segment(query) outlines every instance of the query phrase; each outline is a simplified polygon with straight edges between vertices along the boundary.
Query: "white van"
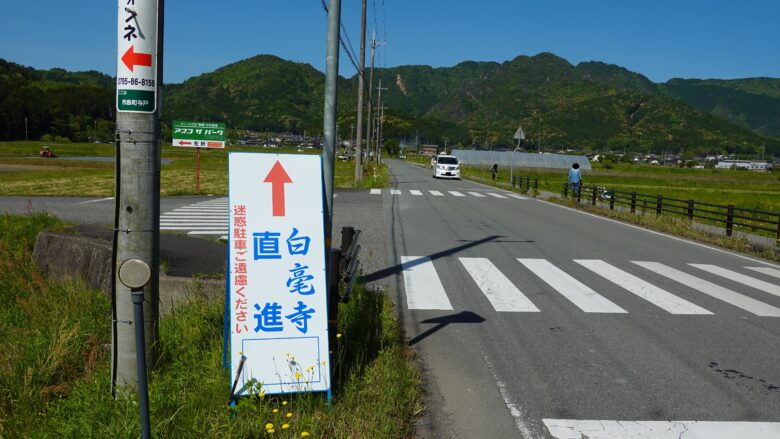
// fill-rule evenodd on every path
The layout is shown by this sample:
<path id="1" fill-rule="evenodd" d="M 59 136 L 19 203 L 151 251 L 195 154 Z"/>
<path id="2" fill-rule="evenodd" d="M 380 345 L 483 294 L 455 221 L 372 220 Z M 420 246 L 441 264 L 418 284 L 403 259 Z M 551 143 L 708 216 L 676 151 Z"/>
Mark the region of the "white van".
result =
<path id="1" fill-rule="evenodd" d="M 460 165 L 457 157 L 448 155 L 439 155 L 435 157 L 435 163 L 433 167 L 433 178 L 451 178 L 460 179 Z"/>

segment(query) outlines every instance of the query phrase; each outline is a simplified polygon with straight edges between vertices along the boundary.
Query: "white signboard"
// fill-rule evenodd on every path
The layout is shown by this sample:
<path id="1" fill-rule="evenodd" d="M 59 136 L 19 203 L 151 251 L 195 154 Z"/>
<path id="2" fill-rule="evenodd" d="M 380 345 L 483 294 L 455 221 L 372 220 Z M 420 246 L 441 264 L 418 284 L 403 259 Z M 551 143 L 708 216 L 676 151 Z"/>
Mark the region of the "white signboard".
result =
<path id="1" fill-rule="evenodd" d="M 117 108 L 118 112 L 154 113 L 156 109 L 157 73 L 157 42 L 158 8 L 157 0 L 118 0 L 118 22 L 116 87 L 117 91 Z"/>
<path id="2" fill-rule="evenodd" d="M 267 394 L 313 391 L 328 391 L 330 387 L 330 373 L 328 335 L 321 157 L 314 155 L 299 155 L 244 153 L 230 153 L 229 159 L 230 234 L 229 241 L 230 329 L 231 382 L 236 377 L 242 353 L 246 358 L 236 394 L 247 395 L 246 385 L 254 379 Z"/>

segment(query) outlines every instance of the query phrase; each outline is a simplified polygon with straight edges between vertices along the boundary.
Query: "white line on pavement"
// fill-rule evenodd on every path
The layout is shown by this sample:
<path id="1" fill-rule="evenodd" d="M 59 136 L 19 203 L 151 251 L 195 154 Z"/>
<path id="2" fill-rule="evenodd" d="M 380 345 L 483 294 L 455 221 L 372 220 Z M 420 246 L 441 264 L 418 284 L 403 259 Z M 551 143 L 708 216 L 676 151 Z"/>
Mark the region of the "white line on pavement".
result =
<path id="1" fill-rule="evenodd" d="M 626 311 L 569 275 L 548 261 L 543 259 L 523 259 L 519 258 L 518 261 L 565 297 L 575 305 L 585 312 L 604 313 L 628 313 Z"/>
<path id="2" fill-rule="evenodd" d="M 227 230 L 225 226 L 218 226 L 199 226 L 195 227 L 189 226 L 161 226 L 159 230 L 190 230 L 194 228 L 202 230 Z"/>
<path id="3" fill-rule="evenodd" d="M 402 191 L 397 189 L 391 189 L 390 191 L 391 195 L 401 195 L 402 193 Z"/>
<path id="4" fill-rule="evenodd" d="M 469 194 L 475 197 L 483 198 L 486 196 L 482 194 L 477 192 L 466 192 Z"/>
<path id="5" fill-rule="evenodd" d="M 780 317 L 780 309 L 720 286 L 665 265 L 656 262 L 636 261 L 631 262 L 656 273 L 660 275 L 681 283 L 691 288 L 759 316 L 772 317 Z"/>
<path id="6" fill-rule="evenodd" d="M 690 263 L 691 266 L 728 279 L 768 293 L 780 297 L 780 286 L 775 285 L 768 282 L 730 270 L 715 265 L 705 264 L 696 264 Z"/>
<path id="7" fill-rule="evenodd" d="M 371 195 L 381 195 L 381 189 L 371 189 L 370 192 Z"/>
<path id="8" fill-rule="evenodd" d="M 429 190 L 429 194 L 430 193 L 435 196 L 444 196 L 442 195 L 444 194 L 439 191 L 433 190 Z"/>
<path id="9" fill-rule="evenodd" d="M 419 190 L 409 190 L 409 191 L 411 195 L 420 196 L 424 194 Z"/>
<path id="10" fill-rule="evenodd" d="M 486 258 L 458 258 L 480 289 L 491 303 L 496 311 L 519 312 L 539 312 L 539 309 L 491 262 Z"/>
<path id="11" fill-rule="evenodd" d="M 713 421 L 654 421 L 598 420 L 551 419 L 543 419 L 543 422 L 553 437 L 557 439 L 579 439 L 583 438 L 596 439 L 618 438 L 631 439 L 678 439 L 683 438 L 732 439 L 736 438 L 767 439 L 780 437 L 780 422 L 735 422 Z"/>
<path id="12" fill-rule="evenodd" d="M 503 195 L 497 193 L 491 192 L 487 192 L 487 194 L 496 198 L 505 199 L 507 198 Z"/>
<path id="13" fill-rule="evenodd" d="M 452 307 L 437 273 L 431 260 L 429 257 L 413 256 L 401 256 L 404 284 L 406 292 L 408 308 L 413 309 L 442 310 L 452 310 Z"/>
<path id="14" fill-rule="evenodd" d="M 672 314 L 702 314 L 711 315 L 711 312 L 647 282 L 635 276 L 601 260 L 575 260 L 575 262 L 594 272 L 643 299 L 648 301 Z"/>
<path id="15" fill-rule="evenodd" d="M 79 203 L 81 204 L 87 204 L 100 202 L 105 201 L 112 200 L 115 198 L 113 197 L 107 197 L 109 198 L 105 198 L 94 200 L 90 200 Z"/>
<path id="16" fill-rule="evenodd" d="M 780 279 L 780 270 L 768 267 L 751 267 L 747 266 L 743 268 L 752 270 L 760 273 Z"/>
<path id="17" fill-rule="evenodd" d="M 522 200 L 528 200 L 528 197 L 526 197 L 516 194 L 512 193 L 508 193 L 510 194 L 506 194 L 510 197 Z"/>
<path id="18" fill-rule="evenodd" d="M 466 196 L 462 193 L 457 191 L 447 191 L 454 196 L 459 197 L 464 197 Z"/>

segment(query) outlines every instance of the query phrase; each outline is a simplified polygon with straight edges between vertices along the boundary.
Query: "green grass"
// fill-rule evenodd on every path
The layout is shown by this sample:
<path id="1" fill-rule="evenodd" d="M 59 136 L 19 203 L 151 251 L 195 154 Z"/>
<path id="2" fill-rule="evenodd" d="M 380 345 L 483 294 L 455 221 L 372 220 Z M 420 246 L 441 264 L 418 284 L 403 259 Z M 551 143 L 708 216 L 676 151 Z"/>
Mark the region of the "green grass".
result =
<path id="1" fill-rule="evenodd" d="M 69 196 L 112 196 L 114 191 L 114 167 L 112 163 L 104 163 L 64 160 L 60 158 L 70 156 L 101 156 L 108 157 L 114 155 L 114 144 L 82 144 L 78 143 L 56 144 L 41 142 L 2 142 L 0 146 L 0 170 L 12 170 L 16 172 L 0 172 L 0 195 Z M 196 172 L 195 150 L 191 148 L 180 148 L 167 145 L 162 148 L 162 158 L 172 162 L 161 166 L 161 196 L 208 194 L 228 194 L 228 152 L 296 153 L 319 154 L 319 149 L 305 149 L 300 152 L 295 148 L 268 149 L 252 147 L 229 147 L 225 150 L 211 150 L 205 149 L 201 150 L 200 192 L 195 192 Z M 369 167 L 361 184 L 354 186 L 354 162 L 335 161 L 334 182 L 336 188 L 369 187 L 384 187 L 389 179 L 386 166 Z M 47 159 L 21 157 L 35 157 L 43 144 L 52 146 L 59 158 Z"/>
<path id="2" fill-rule="evenodd" d="M 334 348 L 333 406 L 327 408 L 322 394 L 298 394 L 243 398 L 234 411 L 226 405 L 230 379 L 222 364 L 222 305 L 196 299 L 161 319 L 161 360 L 158 368 L 152 373 L 150 388 L 151 423 L 153 437 L 199 438 L 210 437 L 267 437 L 266 423 L 275 424 L 274 437 L 299 437 L 304 430 L 313 437 L 367 437 L 400 438 L 412 436 L 414 415 L 421 410 L 419 378 L 387 296 L 358 287 L 348 304 L 339 304 L 339 337 Z M 0 437 L 45 437 L 68 438 L 139 437 L 138 408 L 135 400 L 111 399 L 108 350 L 103 347 L 110 342 L 110 303 L 102 293 L 86 289 L 78 283 L 62 284 L 46 281 L 36 270 L 31 259 L 32 244 L 39 229 L 63 226 L 54 218 L 40 215 L 28 217 L 0 216 L 0 339 L 0 414 Z"/>
<path id="3" fill-rule="evenodd" d="M 780 175 L 776 173 L 758 173 L 742 171 L 705 169 L 701 170 L 643 165 L 630 165 L 626 164 L 607 169 L 596 167 L 590 172 L 583 173 L 583 180 L 586 185 L 597 185 L 621 191 L 633 192 L 650 195 L 662 195 L 666 198 L 671 198 L 726 205 L 733 204 L 737 207 L 772 212 L 780 212 Z M 568 172 L 564 170 L 555 170 L 523 169 L 515 169 L 514 175 L 539 179 L 539 190 L 557 193 L 561 193 Z M 488 167 L 464 166 L 462 177 L 493 185 Z M 509 168 L 503 167 L 499 171 L 495 187 L 509 188 Z"/>

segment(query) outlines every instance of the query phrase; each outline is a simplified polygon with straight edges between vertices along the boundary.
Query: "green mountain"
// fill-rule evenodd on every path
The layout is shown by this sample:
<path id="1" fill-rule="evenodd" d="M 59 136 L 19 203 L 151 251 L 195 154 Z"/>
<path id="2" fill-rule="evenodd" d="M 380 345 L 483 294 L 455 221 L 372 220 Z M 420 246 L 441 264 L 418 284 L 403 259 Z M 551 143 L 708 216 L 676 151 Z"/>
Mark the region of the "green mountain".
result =
<path id="1" fill-rule="evenodd" d="M 763 146 L 780 156 L 780 79 L 761 78 L 729 81 L 674 80 L 657 85 L 645 77 L 618 66 L 597 62 L 585 62 L 575 65 L 548 52 L 533 56 L 520 56 L 507 62 L 464 62 L 452 67 L 408 66 L 376 69 L 374 85 L 382 84 L 382 98 L 386 106 L 384 137 L 417 138 L 424 142 L 458 144 L 480 148 L 515 144 L 511 136 L 519 124 L 525 130 L 527 147 L 553 149 L 569 147 L 604 148 L 635 150 L 692 149 L 749 153 Z M 270 55 L 258 55 L 164 88 L 163 119 L 224 120 L 233 129 L 319 133 L 322 129 L 324 75 L 310 65 L 292 62 Z M 30 139 L 48 135 L 84 140 L 96 134 L 111 138 L 114 101 L 113 78 L 96 72 L 67 72 L 60 69 L 36 70 L 0 60 L 0 139 L 24 139 L 24 117 L 28 117 Z M 341 136 L 348 139 L 355 124 L 355 107 L 358 81 L 356 76 L 339 79 L 339 123 Z"/>
<path id="2" fill-rule="evenodd" d="M 113 139 L 114 100 L 113 77 L 97 72 L 70 72 L 60 69 L 42 71 L 23 66 L 0 59 L 0 140 L 25 139 L 25 125 L 27 125 L 27 135 L 29 139 L 38 139 L 45 135 L 83 141 L 97 137 L 107 141 Z"/>

